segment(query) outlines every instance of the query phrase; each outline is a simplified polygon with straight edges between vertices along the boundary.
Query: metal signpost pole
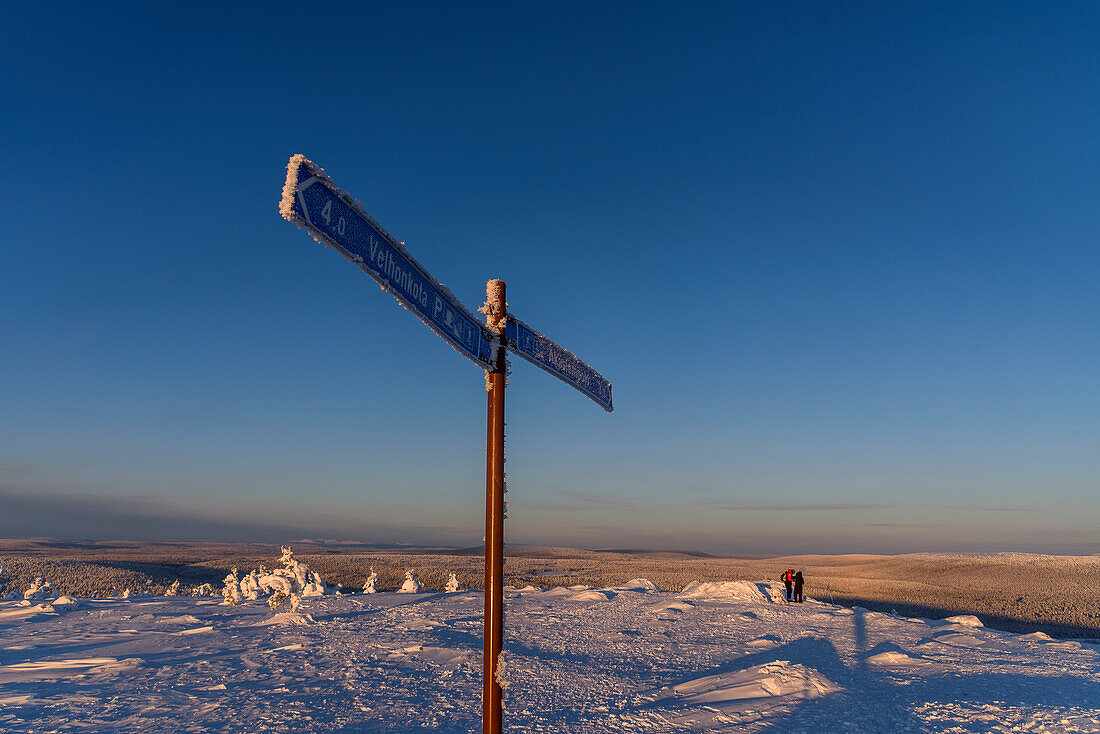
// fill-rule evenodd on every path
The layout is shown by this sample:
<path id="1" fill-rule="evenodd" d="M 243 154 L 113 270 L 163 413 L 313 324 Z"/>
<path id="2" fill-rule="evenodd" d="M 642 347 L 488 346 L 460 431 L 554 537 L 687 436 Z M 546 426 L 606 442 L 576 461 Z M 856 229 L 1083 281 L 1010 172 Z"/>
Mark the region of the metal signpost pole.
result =
<path id="1" fill-rule="evenodd" d="M 498 666 L 502 649 L 503 628 L 504 472 L 504 417 L 506 370 L 504 336 L 500 333 L 500 341 L 495 357 L 495 363 L 487 372 L 487 443 L 485 538 L 485 603 L 483 681 L 483 734 L 500 734 L 502 725 L 502 690 L 498 680 Z M 490 329 L 501 332 L 506 307 L 504 282 L 498 280 L 487 283 L 486 319 Z"/>

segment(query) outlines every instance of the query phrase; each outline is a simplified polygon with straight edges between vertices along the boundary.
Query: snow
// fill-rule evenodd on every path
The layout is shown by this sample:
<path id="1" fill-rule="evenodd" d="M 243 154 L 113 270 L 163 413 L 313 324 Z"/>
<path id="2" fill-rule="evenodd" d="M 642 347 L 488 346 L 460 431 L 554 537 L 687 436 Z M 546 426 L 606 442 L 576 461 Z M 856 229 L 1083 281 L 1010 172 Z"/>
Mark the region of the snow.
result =
<path id="1" fill-rule="evenodd" d="M 773 582 L 691 584 L 681 593 L 661 592 L 640 578 L 610 588 L 507 589 L 502 675 L 507 683 L 505 729 L 514 732 L 750 732 L 780 730 L 811 732 L 1100 732 L 1100 645 L 1036 633 L 1018 635 L 987 628 L 970 615 L 943 620 L 914 619 L 819 603 L 788 604 L 775 600 Z M 217 597 L 150 597 L 95 599 L 0 602 L 0 732 L 122 731 L 296 732 L 469 731 L 480 728 L 482 593 L 405 594 L 391 593 L 302 597 L 299 610 L 272 614 L 264 600 L 243 598 L 234 606 Z"/>
<path id="2" fill-rule="evenodd" d="M 444 589 L 444 593 L 456 593 L 464 590 L 456 576 L 452 571 Z"/>
<path id="3" fill-rule="evenodd" d="M 797 699 L 814 699 L 841 692 L 842 688 L 812 668 L 788 661 L 776 661 L 737 671 L 701 676 L 675 685 L 664 687 L 648 697 L 651 702 L 666 702 L 673 713 L 666 718 L 675 728 L 711 730 L 733 720 L 743 724 L 766 719 L 774 710 L 782 711 L 797 703 Z"/>
<path id="4" fill-rule="evenodd" d="M 761 602 L 766 601 L 780 601 L 783 597 L 782 587 L 773 585 L 769 582 L 729 581 L 722 582 L 693 582 L 685 587 L 679 596 L 685 599 L 700 599 L 732 601 L 736 600 Z"/>
<path id="5" fill-rule="evenodd" d="M 376 586 L 378 575 L 372 566 L 370 573 L 365 582 L 363 593 L 366 594 L 372 594 L 377 593 Z"/>
<path id="6" fill-rule="evenodd" d="M 504 282 L 498 279 L 490 279 L 486 284 L 486 300 L 478 311 L 486 316 L 486 327 L 498 335 L 504 333 L 507 320 L 506 308 L 508 303 L 504 303 L 505 308 L 501 309 L 497 307 L 503 300 Z"/>
<path id="7" fill-rule="evenodd" d="M 406 572 L 406 576 L 402 585 L 396 593 L 413 594 L 419 593 L 422 587 L 417 576 L 413 571 L 410 570 Z"/>

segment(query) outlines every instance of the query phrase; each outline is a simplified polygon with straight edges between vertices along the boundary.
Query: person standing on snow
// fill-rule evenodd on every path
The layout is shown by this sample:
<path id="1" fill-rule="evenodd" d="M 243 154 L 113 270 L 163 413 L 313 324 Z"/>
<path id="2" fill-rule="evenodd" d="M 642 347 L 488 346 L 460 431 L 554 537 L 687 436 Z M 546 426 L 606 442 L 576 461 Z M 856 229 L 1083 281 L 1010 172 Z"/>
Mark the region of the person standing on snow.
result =
<path id="1" fill-rule="evenodd" d="M 803 593 L 803 587 L 804 581 L 802 571 L 800 570 L 794 574 L 794 601 L 801 604 L 804 600 Z"/>
<path id="2" fill-rule="evenodd" d="M 789 568 L 784 573 L 781 578 L 785 585 L 786 600 L 789 604 L 792 600 L 792 584 L 794 580 L 794 570 Z"/>

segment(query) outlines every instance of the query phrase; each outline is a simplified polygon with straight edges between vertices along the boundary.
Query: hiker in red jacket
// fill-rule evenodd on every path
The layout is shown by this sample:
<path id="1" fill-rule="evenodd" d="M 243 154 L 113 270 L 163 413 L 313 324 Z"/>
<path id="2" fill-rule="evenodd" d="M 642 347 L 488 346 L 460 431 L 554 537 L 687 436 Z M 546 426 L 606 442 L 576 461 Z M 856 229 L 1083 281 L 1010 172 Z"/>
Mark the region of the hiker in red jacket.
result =
<path id="1" fill-rule="evenodd" d="M 785 585 L 786 595 L 786 600 L 788 603 L 792 601 L 792 584 L 794 580 L 794 570 L 789 568 L 784 573 L 781 578 Z"/>

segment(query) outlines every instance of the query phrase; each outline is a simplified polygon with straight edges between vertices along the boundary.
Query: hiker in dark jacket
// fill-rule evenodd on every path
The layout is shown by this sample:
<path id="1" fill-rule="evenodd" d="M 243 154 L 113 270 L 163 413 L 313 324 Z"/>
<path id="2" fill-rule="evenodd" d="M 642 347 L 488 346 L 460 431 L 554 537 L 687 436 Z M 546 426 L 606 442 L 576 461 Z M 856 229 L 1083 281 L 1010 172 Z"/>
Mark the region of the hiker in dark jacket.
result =
<path id="1" fill-rule="evenodd" d="M 794 578 L 794 574 L 793 569 L 787 569 L 781 577 L 781 580 L 785 583 L 786 600 L 788 603 L 792 601 L 792 585 Z"/>
<path id="2" fill-rule="evenodd" d="M 802 572 L 799 569 L 794 576 L 794 601 L 801 604 L 804 600 L 802 590 L 804 581 Z"/>

